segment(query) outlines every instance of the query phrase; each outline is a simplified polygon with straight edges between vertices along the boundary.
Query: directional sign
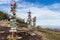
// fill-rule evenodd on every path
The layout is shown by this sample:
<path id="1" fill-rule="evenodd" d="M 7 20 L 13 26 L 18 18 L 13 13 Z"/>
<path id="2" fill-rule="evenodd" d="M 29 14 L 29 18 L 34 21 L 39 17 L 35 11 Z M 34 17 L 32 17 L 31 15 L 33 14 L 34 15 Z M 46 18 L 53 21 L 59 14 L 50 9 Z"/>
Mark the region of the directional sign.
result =
<path id="1" fill-rule="evenodd" d="M 10 26 L 11 28 L 15 28 L 16 26 L 16 22 L 11 22 Z"/>

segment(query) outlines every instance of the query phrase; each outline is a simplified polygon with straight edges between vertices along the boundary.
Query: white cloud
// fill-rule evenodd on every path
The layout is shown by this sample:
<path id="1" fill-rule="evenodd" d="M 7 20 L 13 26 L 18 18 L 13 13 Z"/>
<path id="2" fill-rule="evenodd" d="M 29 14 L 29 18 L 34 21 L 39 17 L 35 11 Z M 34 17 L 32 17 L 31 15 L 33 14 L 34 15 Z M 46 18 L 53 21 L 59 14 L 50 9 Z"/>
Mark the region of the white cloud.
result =
<path id="1" fill-rule="evenodd" d="M 55 9 L 59 9 L 60 7 L 60 3 L 57 3 L 51 6 L 55 8 Z"/>
<path id="2" fill-rule="evenodd" d="M 0 4 L 8 4 L 14 1 L 18 2 L 20 0 L 0 0 Z"/>
<path id="3" fill-rule="evenodd" d="M 10 3 L 11 0 L 0 0 L 0 4 L 3 4 Z"/>
<path id="4" fill-rule="evenodd" d="M 27 14 L 29 13 L 27 13 L 29 10 L 30 9 L 32 13 L 32 17 L 36 16 L 37 18 L 37 25 L 41 25 L 40 24 L 42 25 L 46 24 L 44 25 L 59 25 L 60 21 L 60 12 L 58 11 L 54 11 L 50 10 L 51 5 L 42 7 L 40 8 L 36 6 L 38 5 L 32 4 L 26 3 L 28 4 L 23 3 L 23 5 L 17 5 L 21 7 L 21 8 L 17 10 L 21 10 L 17 12 L 19 13 L 16 15 L 20 14 L 20 17 L 25 18 L 27 18 Z M 56 5 L 58 4 L 54 4 L 52 4 L 52 10 L 53 8 L 54 7 L 57 9 L 59 7 L 59 4 L 58 6 L 58 7 L 56 7 L 55 6 Z M 59 23 L 58 21 L 59 19 Z M 41 19 L 41 20 L 40 21 L 40 19 Z M 56 19 L 57 19 L 57 20 L 56 21 Z M 42 23 L 43 24 L 41 24 L 41 23 Z"/>
<path id="5" fill-rule="evenodd" d="M 50 9 L 53 11 L 59 11 L 60 13 L 60 3 L 57 3 L 50 5 L 49 8 Z"/>
<path id="6" fill-rule="evenodd" d="M 23 3 L 17 3 L 17 8 L 18 6 L 17 11 L 17 17 L 24 18 L 26 21 L 27 19 L 29 8 L 32 13 L 32 19 L 35 15 L 37 18 L 37 25 L 59 25 L 60 23 L 60 13 L 58 9 L 58 11 L 54 11 L 50 10 L 51 8 L 54 9 L 54 8 L 59 9 L 59 4 L 53 4 L 48 6 L 38 7 L 38 5 L 36 4 L 32 4 L 25 2 L 21 2 Z M 56 8 L 55 5 L 58 5 Z M 6 10 L 6 9 L 5 8 L 5 10 Z"/>

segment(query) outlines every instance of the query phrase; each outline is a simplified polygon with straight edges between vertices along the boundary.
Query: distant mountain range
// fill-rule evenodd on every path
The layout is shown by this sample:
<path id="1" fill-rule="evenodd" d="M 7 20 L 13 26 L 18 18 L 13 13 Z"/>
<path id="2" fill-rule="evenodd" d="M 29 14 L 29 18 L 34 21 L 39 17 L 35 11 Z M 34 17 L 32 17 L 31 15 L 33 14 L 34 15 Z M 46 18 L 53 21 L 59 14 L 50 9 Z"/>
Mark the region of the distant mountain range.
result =
<path id="1" fill-rule="evenodd" d="M 39 26 L 45 29 L 53 30 L 56 31 L 60 31 L 60 26 L 56 26 L 52 25 L 53 26 L 49 25 L 45 25 L 47 26 Z"/>

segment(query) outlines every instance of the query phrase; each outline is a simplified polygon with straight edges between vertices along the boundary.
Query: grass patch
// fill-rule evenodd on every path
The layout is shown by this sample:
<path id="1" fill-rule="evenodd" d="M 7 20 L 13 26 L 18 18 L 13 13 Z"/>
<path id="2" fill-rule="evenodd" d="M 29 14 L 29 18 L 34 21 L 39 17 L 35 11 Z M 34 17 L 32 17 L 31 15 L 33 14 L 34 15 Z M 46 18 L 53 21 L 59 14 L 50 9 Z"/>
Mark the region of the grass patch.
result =
<path id="1" fill-rule="evenodd" d="M 45 37 L 49 40 L 60 40 L 60 32 L 56 32 L 51 30 L 41 29 L 40 27 L 39 31 L 43 33 L 43 34 L 47 36 Z M 43 35 L 43 37 L 44 37 L 44 36 Z"/>

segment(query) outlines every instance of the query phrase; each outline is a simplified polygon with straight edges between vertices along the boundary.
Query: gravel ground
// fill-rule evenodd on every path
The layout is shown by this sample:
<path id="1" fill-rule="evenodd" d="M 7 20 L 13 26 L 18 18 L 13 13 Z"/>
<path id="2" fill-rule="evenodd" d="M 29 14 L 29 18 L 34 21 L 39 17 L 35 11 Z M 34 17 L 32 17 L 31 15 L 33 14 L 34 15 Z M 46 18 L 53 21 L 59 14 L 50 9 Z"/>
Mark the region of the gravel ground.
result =
<path id="1" fill-rule="evenodd" d="M 27 36 L 25 33 L 18 33 L 17 35 L 18 35 L 19 37 L 21 36 L 22 38 L 17 40 L 42 40 L 42 37 L 37 35 L 32 36 L 28 34 Z M 2 34 L 4 38 L 5 38 L 4 36 L 7 36 L 9 33 L 7 33 L 8 32 L 9 28 L 0 28 L 0 31 L 4 30 L 4 31 L 6 31 L 5 33 Z M 2 40 L 2 36 L 0 35 L 0 40 Z M 3 39 L 3 40 L 5 40 L 5 39 Z M 8 30 L 7 29 L 8 29 Z M 4 34 L 4 35 L 3 34 Z"/>
<path id="2" fill-rule="evenodd" d="M 42 40 L 42 36 L 34 35 L 35 36 L 27 35 L 21 35 L 23 34 L 20 35 L 22 38 L 18 40 Z"/>

